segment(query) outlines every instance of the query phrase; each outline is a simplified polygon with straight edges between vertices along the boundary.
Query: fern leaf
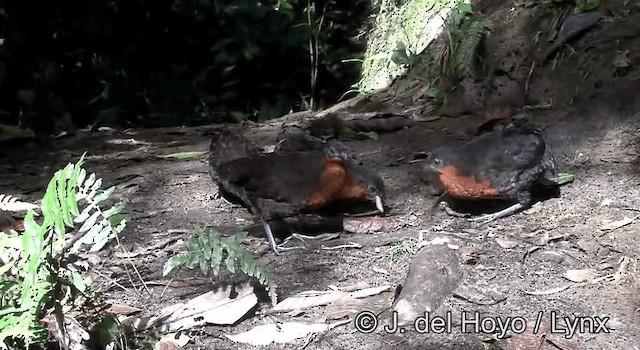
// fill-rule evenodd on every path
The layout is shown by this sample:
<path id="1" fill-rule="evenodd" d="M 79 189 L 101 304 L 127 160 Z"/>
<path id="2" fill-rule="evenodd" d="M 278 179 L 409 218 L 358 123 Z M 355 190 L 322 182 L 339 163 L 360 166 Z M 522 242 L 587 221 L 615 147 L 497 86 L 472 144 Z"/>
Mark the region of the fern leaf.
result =
<path id="1" fill-rule="evenodd" d="M 208 259 L 201 258 L 203 259 L 199 259 L 199 263 L 202 273 L 206 275 L 208 273 L 210 266 L 207 260 Z"/>
<path id="2" fill-rule="evenodd" d="M 125 206 L 124 202 L 119 202 L 112 207 L 108 209 L 103 212 L 103 216 L 106 218 L 110 218 L 120 213 L 125 207 Z"/>
<path id="3" fill-rule="evenodd" d="M 94 203 L 98 204 L 109 198 L 113 193 L 115 190 L 115 186 L 113 186 L 105 190 L 101 193 L 97 195 L 93 198 Z"/>
<path id="4" fill-rule="evenodd" d="M 95 182 L 91 187 L 91 191 L 97 191 L 102 185 L 102 178 L 98 178 Z"/>
<path id="5" fill-rule="evenodd" d="M 77 179 L 76 184 L 78 187 L 82 187 L 87 173 L 85 169 L 83 168 L 79 171 Z M 83 156 L 84 158 L 84 155 Z M 81 160 L 82 162 L 82 159 Z"/>
<path id="6" fill-rule="evenodd" d="M 72 227 L 74 223 L 82 223 L 78 233 L 83 235 L 73 247 L 79 246 L 83 242 L 93 243 L 92 249 L 96 250 L 106 244 L 113 234 L 121 231 L 126 223 L 125 219 L 116 217 L 122 209 L 122 205 L 103 211 L 98 204 L 108 198 L 113 193 L 111 188 L 96 194 L 103 182 L 92 173 L 85 182 L 86 172 L 82 167 L 84 156 L 75 164 L 70 164 L 56 172 L 48 184 L 40 206 L 43 221 L 40 226 L 34 219 L 33 205 L 29 206 L 24 220 L 25 232 L 19 236 L 15 234 L 0 234 L 0 258 L 4 264 L 0 268 L 4 272 L 10 271 L 16 282 L 2 281 L 4 276 L 0 276 L 0 289 L 3 293 L 3 298 L 0 304 L 0 348 L 5 344 L 6 337 L 27 346 L 44 333 L 39 320 L 44 307 L 50 305 L 58 278 L 69 280 L 81 290 L 87 289 L 86 281 L 71 271 L 64 268 L 64 235 L 66 227 Z M 22 204 L 10 196 L 0 195 L 0 205 L 4 208 L 9 204 L 14 210 L 16 204 Z M 79 201 L 83 201 L 86 207 L 80 212 Z M 7 296 L 6 291 L 12 291 L 15 297 Z"/>
<path id="7" fill-rule="evenodd" d="M 233 274 L 234 272 L 235 274 L 236 260 L 237 258 L 235 249 L 228 249 L 227 252 L 228 253 L 227 258 L 225 261 L 226 266 L 227 270 Z"/>
<path id="8" fill-rule="evenodd" d="M 162 271 L 163 277 L 167 275 L 176 268 L 185 265 L 185 264 L 187 260 L 187 255 L 185 254 L 181 254 L 172 257 L 164 264 L 163 269 L 163 273 Z"/>
<path id="9" fill-rule="evenodd" d="M 221 244 L 217 244 L 212 250 L 212 255 L 210 264 L 213 272 L 215 276 L 219 273 L 219 269 L 222 261 L 224 252 L 224 248 Z"/>
<path id="10" fill-rule="evenodd" d="M 69 204 L 67 200 L 67 174 L 71 173 L 73 168 L 73 164 L 68 164 L 63 170 L 56 172 L 55 176 L 57 197 L 56 197 L 59 207 L 58 215 L 64 225 L 68 226 L 72 226 L 72 222 L 70 213 Z M 69 189 L 75 191 L 75 190 L 76 189 Z"/>
<path id="11" fill-rule="evenodd" d="M 465 30 L 464 34 L 464 38 L 461 44 L 460 54 L 458 58 L 458 66 L 462 66 L 466 64 L 475 53 L 479 45 L 487 31 L 486 25 L 481 21 L 474 21 L 469 24 L 469 27 Z"/>
<path id="12" fill-rule="evenodd" d="M 73 217 L 79 216 L 79 209 L 77 204 L 78 202 L 77 193 L 77 189 L 79 188 L 78 184 L 80 181 L 80 173 L 85 170 L 82 167 L 86 153 L 85 151 L 81 157 L 74 168 L 72 173 L 70 174 L 69 183 L 69 188 L 73 189 L 69 194 L 69 201 L 74 204 L 70 206 L 70 212 Z"/>
<path id="13" fill-rule="evenodd" d="M 96 180 L 96 176 L 95 173 L 91 173 L 87 179 L 82 186 L 85 189 L 89 188 L 93 185 Z"/>
<path id="14" fill-rule="evenodd" d="M 88 250 L 91 252 L 96 252 L 102 249 L 109 241 L 113 232 L 113 229 L 109 226 L 107 225 L 100 230 L 99 233 L 94 236 L 93 240 L 93 244 L 92 244 L 90 249 Z"/>
<path id="15" fill-rule="evenodd" d="M 87 207 L 83 209 L 83 210 L 78 216 L 74 218 L 74 222 L 77 223 L 82 223 L 86 221 L 89 217 L 91 214 L 93 208 L 89 207 Z"/>
<path id="16" fill-rule="evenodd" d="M 17 198 L 10 195 L 0 194 L 0 211 L 4 211 L 17 212 L 26 211 L 30 209 L 35 209 L 40 208 L 36 205 L 31 203 L 20 201 Z"/>
<path id="17" fill-rule="evenodd" d="M 247 232 L 241 232 L 237 234 L 228 242 L 223 242 L 220 236 L 220 233 L 214 230 L 204 230 L 197 229 L 187 242 L 187 252 L 173 257 L 166 262 L 163 268 L 163 275 L 166 275 L 177 267 L 183 266 L 192 269 L 199 265 L 202 272 L 206 274 L 211 270 L 216 276 L 218 273 L 226 252 L 226 258 L 224 262 L 226 269 L 232 273 L 236 273 L 236 267 L 249 276 L 257 279 L 268 291 L 274 305 L 277 301 L 277 295 L 268 270 L 257 262 L 252 254 L 248 251 L 242 248 L 243 242 L 247 235 Z"/>

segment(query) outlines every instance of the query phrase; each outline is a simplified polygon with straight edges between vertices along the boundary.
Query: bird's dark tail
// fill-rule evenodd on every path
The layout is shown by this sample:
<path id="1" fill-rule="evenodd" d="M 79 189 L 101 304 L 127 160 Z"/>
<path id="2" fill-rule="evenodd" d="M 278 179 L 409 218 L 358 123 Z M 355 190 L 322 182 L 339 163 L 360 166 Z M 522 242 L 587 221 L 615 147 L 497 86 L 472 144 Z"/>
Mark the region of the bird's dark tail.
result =
<path id="1" fill-rule="evenodd" d="M 209 162 L 211 166 L 216 167 L 220 165 L 237 159 L 259 154 L 262 152 L 259 146 L 238 133 L 224 131 L 213 136 L 211 142 L 209 152 Z"/>

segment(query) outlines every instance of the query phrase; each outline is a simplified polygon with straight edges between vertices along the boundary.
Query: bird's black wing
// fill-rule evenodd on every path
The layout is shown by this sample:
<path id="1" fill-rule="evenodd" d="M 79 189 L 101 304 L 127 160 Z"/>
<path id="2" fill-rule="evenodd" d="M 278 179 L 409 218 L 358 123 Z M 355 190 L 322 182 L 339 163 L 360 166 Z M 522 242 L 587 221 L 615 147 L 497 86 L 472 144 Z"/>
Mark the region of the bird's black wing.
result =
<path id="1" fill-rule="evenodd" d="M 471 174 L 475 178 L 481 180 L 489 180 L 494 188 L 514 199 L 521 201 L 527 201 L 529 188 L 538 181 L 552 164 L 555 170 L 554 159 L 545 161 L 550 154 L 542 137 L 537 132 L 517 129 L 509 129 L 504 131 L 489 133 L 471 141 L 461 149 L 461 166 L 464 172 Z"/>
<path id="2" fill-rule="evenodd" d="M 320 154 L 312 152 L 282 154 L 274 153 L 239 159 L 225 163 L 213 169 L 214 179 L 224 190 L 239 198 L 243 205 L 247 206 L 251 211 L 267 220 L 274 218 L 288 217 L 300 211 L 305 201 L 312 192 L 317 189 L 323 169 L 323 162 Z"/>

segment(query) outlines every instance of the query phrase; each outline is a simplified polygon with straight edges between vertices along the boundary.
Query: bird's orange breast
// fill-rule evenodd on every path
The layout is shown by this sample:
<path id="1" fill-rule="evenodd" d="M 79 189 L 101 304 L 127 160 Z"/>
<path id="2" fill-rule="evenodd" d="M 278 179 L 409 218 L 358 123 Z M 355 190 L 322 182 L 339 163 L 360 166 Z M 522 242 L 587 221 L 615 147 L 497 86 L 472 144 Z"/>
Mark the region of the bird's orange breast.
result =
<path id="1" fill-rule="evenodd" d="M 345 199 L 361 199 L 366 197 L 368 193 L 366 189 L 361 186 L 354 184 L 350 178 L 346 169 L 344 163 L 341 159 L 337 158 L 324 157 L 323 160 L 324 165 L 322 174 L 321 174 L 319 183 L 305 202 L 304 208 L 311 211 L 322 207 L 336 200 Z"/>
<path id="2" fill-rule="evenodd" d="M 447 193 L 453 197 L 464 199 L 480 199 L 503 198 L 506 197 L 492 186 L 489 180 L 480 180 L 472 177 L 460 175 L 456 167 L 452 165 L 440 169 L 440 180 L 445 188 Z"/>

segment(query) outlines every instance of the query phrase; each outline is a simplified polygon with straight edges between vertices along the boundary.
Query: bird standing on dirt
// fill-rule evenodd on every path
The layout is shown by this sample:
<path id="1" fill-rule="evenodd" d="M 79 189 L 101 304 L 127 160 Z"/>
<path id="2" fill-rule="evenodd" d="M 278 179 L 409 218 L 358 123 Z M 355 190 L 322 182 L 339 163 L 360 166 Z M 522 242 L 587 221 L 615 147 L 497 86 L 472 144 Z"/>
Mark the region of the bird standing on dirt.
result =
<path id="1" fill-rule="evenodd" d="M 535 185 L 556 186 L 572 181 L 572 175 L 558 173 L 555 160 L 550 148 L 539 133 L 534 131 L 513 128 L 489 133 L 474 138 L 460 148 L 441 147 L 432 152 L 425 161 L 422 170 L 426 178 L 435 173 L 438 184 L 449 196 L 463 200 L 496 199 L 510 200 L 518 203 L 492 214 L 482 215 L 471 220 L 476 222 L 487 223 L 512 214 L 532 205 L 531 190 Z"/>
<path id="2" fill-rule="evenodd" d="M 274 252 L 279 253 L 268 222 L 295 216 L 299 214 L 316 212 L 336 202 L 349 201 L 361 202 L 368 201 L 375 203 L 377 210 L 384 213 L 385 190 L 383 182 L 379 176 L 354 160 L 343 148 L 327 143 L 322 147 L 312 147 L 307 151 L 299 151 L 293 142 L 290 146 L 281 146 L 278 151 L 271 153 L 263 153 L 257 145 L 237 133 L 223 132 L 212 137 L 209 159 L 209 171 L 213 181 L 217 183 L 221 193 L 224 197 L 237 202 L 248 208 L 250 212 L 261 219 L 270 245 Z"/>

